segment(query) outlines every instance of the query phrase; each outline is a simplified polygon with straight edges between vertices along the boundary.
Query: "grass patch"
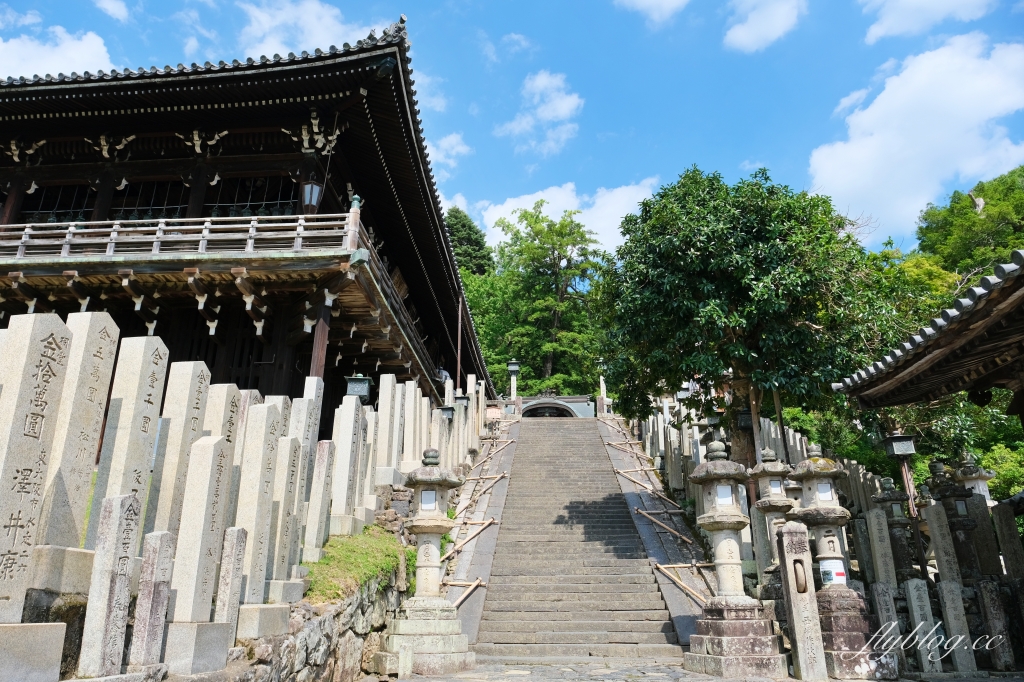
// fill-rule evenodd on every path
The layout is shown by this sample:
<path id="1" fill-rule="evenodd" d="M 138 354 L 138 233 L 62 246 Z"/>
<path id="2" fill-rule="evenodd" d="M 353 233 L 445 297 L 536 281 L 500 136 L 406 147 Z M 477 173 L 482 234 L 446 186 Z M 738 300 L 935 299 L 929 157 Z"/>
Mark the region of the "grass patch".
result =
<path id="1" fill-rule="evenodd" d="M 306 564 L 309 568 L 310 587 L 305 596 L 310 603 L 322 603 L 343 599 L 355 593 L 359 586 L 373 578 L 387 575 L 399 566 L 401 554 L 405 551 L 407 559 L 407 579 L 411 578 L 415 569 L 415 549 L 403 547 L 393 534 L 378 526 L 366 526 L 362 534 L 351 536 L 332 536 L 324 549 L 325 555 L 319 562 Z"/>

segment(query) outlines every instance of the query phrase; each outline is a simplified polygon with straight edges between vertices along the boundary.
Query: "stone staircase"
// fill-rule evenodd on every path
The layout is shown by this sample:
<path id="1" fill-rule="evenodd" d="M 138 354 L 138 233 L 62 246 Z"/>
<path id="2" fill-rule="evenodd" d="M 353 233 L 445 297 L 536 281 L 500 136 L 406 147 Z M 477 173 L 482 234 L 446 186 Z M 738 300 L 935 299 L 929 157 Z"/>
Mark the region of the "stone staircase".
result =
<path id="1" fill-rule="evenodd" d="M 595 419 L 524 418 L 521 426 L 475 649 L 478 656 L 512 658 L 605 656 L 617 657 L 676 658 L 683 655 L 650 564 L 606 452 Z"/>

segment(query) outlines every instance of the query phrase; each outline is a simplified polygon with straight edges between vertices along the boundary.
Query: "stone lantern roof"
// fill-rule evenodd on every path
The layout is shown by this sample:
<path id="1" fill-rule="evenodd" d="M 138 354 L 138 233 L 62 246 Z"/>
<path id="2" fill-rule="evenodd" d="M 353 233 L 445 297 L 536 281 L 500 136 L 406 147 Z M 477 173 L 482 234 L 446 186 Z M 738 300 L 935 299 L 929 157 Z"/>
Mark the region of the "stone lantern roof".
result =
<path id="1" fill-rule="evenodd" d="M 986 469 L 976 464 L 976 459 L 971 453 L 966 453 L 960 463 L 960 467 L 954 471 L 954 478 L 958 481 L 964 482 L 976 480 L 982 480 L 986 481 L 990 480 L 996 476 L 996 472 L 992 470 Z"/>
<path id="2" fill-rule="evenodd" d="M 811 457 L 798 463 L 794 468 L 793 472 L 788 477 L 793 480 L 800 481 L 812 478 L 818 478 L 834 480 L 848 476 L 848 472 L 838 463 L 831 459 L 823 457 Z"/>
<path id="3" fill-rule="evenodd" d="M 459 487 L 465 483 L 465 478 L 456 474 L 452 471 L 439 466 L 439 452 L 432 448 L 425 451 L 421 463 L 424 465 L 407 474 L 406 486 L 412 488 L 419 486 L 435 486 L 446 490 Z"/>
<path id="4" fill-rule="evenodd" d="M 764 448 L 762 451 L 761 462 L 746 473 L 752 478 L 759 479 L 765 477 L 777 476 L 785 478 L 790 474 L 790 468 L 786 463 L 778 461 L 776 454 L 771 448 Z"/>
<path id="5" fill-rule="evenodd" d="M 719 441 L 712 441 L 707 448 L 707 461 L 697 466 L 690 477 L 691 482 L 702 483 L 717 480 L 732 480 L 740 482 L 746 481 L 748 477 L 746 469 L 741 463 L 726 460 L 725 445 Z"/>

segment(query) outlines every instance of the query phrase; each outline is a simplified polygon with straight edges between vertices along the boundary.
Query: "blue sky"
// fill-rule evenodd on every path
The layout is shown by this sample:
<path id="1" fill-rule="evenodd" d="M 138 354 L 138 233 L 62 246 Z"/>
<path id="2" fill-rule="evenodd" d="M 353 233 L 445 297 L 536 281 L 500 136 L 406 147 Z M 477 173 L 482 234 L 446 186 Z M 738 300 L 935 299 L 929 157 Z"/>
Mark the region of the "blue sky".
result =
<path id="1" fill-rule="evenodd" d="M 929 202 L 1024 163 L 1024 0 L 550 0 L 417 2 L 314 0 L 183 0 L 174 3 L 125 0 L 0 3 L 0 75 L 24 75 L 238 59 L 352 42 L 406 14 L 422 114 L 443 201 L 461 206 L 491 232 L 496 219 L 544 197 L 552 214 L 575 208 L 608 248 L 619 244 L 618 221 L 644 198 L 693 164 L 734 181 L 764 164 L 779 182 L 832 196 L 838 208 L 862 224 L 862 241 L 875 247 L 890 235 L 905 248 L 913 246 L 916 214 Z"/>

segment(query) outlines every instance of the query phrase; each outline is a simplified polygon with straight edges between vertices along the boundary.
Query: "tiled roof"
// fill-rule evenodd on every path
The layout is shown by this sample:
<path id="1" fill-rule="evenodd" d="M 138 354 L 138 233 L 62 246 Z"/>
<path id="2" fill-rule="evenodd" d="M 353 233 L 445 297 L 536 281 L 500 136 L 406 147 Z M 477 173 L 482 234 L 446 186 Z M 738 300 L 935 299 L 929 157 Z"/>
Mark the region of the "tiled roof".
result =
<path id="1" fill-rule="evenodd" d="M 1015 250 L 1012 254 L 1012 263 L 996 265 L 993 274 L 981 278 L 976 285 L 967 290 L 965 297 L 957 300 L 952 308 L 948 308 L 898 347 L 891 350 L 879 360 L 837 383 L 832 383 L 832 390 L 845 394 L 875 382 L 911 361 L 929 352 L 946 333 L 954 323 L 963 323 L 975 316 L 992 293 L 1008 284 L 1019 275 L 1024 264 L 1024 250 Z M 957 324 L 958 329 L 963 324 Z"/>

